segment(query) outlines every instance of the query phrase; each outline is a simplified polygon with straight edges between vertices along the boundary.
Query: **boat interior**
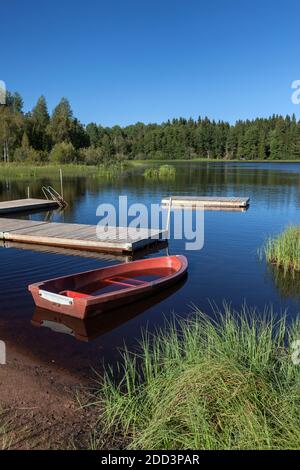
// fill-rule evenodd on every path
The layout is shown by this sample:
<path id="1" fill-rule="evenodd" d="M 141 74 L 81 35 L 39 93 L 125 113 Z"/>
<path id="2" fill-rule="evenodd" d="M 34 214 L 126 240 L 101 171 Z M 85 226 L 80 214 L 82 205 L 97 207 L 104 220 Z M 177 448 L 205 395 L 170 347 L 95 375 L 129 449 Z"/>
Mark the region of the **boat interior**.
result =
<path id="1" fill-rule="evenodd" d="M 47 281 L 41 284 L 40 288 L 46 291 L 66 296 L 72 298 L 84 298 L 106 294 L 122 290 L 147 287 L 151 283 L 159 279 L 163 279 L 176 273 L 181 267 L 181 262 L 176 256 L 165 259 L 148 259 L 146 265 L 145 260 L 132 263 L 118 265 L 68 276 Z"/>

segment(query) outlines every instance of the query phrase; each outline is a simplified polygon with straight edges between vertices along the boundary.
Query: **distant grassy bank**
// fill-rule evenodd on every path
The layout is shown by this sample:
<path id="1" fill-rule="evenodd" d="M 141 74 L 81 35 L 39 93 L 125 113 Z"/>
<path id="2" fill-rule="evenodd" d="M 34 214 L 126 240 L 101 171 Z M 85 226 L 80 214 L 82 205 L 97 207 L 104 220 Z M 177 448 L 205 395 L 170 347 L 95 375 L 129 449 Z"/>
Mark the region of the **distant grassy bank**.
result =
<path id="1" fill-rule="evenodd" d="M 59 170 L 62 169 L 64 176 L 70 176 L 68 177 L 77 176 L 111 176 L 119 174 L 129 166 L 125 163 L 119 163 L 107 165 L 102 164 L 102 165 L 93 166 L 76 164 L 54 165 L 47 164 L 43 165 L 22 165 L 14 163 L 8 164 L 0 164 L 0 178 L 29 178 L 27 177 L 35 178 L 44 177 L 59 178 Z"/>
<path id="2" fill-rule="evenodd" d="M 300 160 L 282 160 L 278 161 L 262 160 L 230 160 L 218 159 L 196 158 L 195 159 L 177 160 L 127 160 L 123 162 L 101 164 L 99 165 L 73 164 L 22 164 L 14 162 L 8 164 L 0 163 L 0 178 L 13 177 L 13 178 L 32 177 L 59 177 L 59 168 L 63 168 L 63 173 L 67 176 L 103 176 L 115 174 L 119 174 L 120 170 L 124 170 L 136 167 L 149 167 L 159 165 L 169 166 L 175 163 L 225 163 L 296 163 L 300 163 Z"/>
<path id="3" fill-rule="evenodd" d="M 99 408 L 99 427 L 104 428 L 128 449 L 178 449 L 298 449 L 300 440 L 300 365 L 295 365 L 291 358 L 293 340 L 300 338 L 300 322 L 296 321 L 288 327 L 285 318 L 276 320 L 272 313 L 261 315 L 246 308 L 238 315 L 225 305 L 224 311 L 218 313 L 215 322 L 198 310 L 192 319 L 181 322 L 179 332 L 175 325 L 169 325 L 167 330 L 159 332 L 154 338 L 146 335 L 139 354 L 133 355 L 125 353 L 118 370 L 120 381 L 113 379 L 111 370 L 100 384 L 95 406 Z"/>
<path id="4" fill-rule="evenodd" d="M 274 238 L 269 238 L 265 244 L 264 249 L 266 260 L 271 263 L 282 269 L 286 272 L 289 270 L 300 271 L 300 225 L 298 226 L 291 226 L 286 229 L 283 233 Z"/>

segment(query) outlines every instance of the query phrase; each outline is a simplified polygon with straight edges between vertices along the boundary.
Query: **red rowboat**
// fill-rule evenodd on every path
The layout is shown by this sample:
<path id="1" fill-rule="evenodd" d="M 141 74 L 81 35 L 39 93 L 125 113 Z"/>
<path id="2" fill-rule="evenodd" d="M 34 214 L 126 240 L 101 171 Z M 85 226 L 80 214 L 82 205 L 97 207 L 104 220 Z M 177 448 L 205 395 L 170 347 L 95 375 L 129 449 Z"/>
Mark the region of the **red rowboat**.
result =
<path id="1" fill-rule="evenodd" d="M 120 264 L 53 279 L 31 285 L 27 288 L 32 294 L 36 306 L 82 319 L 94 314 L 103 312 L 135 301 L 147 296 L 151 295 L 165 287 L 174 284 L 186 274 L 188 263 L 186 257 L 181 255 L 176 255 L 149 259 Z"/>
<path id="2" fill-rule="evenodd" d="M 73 336 L 78 340 L 87 342 L 107 333 L 131 320 L 151 308 L 160 303 L 167 298 L 175 294 L 178 290 L 182 288 L 185 282 L 186 277 L 169 287 L 166 287 L 159 292 L 152 296 L 145 297 L 131 304 L 129 309 L 127 304 L 112 311 L 110 310 L 99 315 L 93 315 L 88 317 L 83 320 L 75 317 L 36 307 L 31 322 L 33 326 L 40 327 L 45 327 L 59 333 L 68 334 Z"/>

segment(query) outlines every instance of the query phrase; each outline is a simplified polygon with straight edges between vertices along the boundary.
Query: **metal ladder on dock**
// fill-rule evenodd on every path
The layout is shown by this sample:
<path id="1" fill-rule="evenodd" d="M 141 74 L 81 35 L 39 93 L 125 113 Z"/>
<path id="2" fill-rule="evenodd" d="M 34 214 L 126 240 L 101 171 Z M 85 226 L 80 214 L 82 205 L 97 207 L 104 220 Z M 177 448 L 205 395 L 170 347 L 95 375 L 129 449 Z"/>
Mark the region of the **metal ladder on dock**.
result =
<path id="1" fill-rule="evenodd" d="M 42 189 L 44 195 L 47 200 L 52 200 L 58 203 L 58 205 L 62 208 L 66 207 L 68 205 L 67 203 L 61 195 L 51 186 L 43 186 Z"/>

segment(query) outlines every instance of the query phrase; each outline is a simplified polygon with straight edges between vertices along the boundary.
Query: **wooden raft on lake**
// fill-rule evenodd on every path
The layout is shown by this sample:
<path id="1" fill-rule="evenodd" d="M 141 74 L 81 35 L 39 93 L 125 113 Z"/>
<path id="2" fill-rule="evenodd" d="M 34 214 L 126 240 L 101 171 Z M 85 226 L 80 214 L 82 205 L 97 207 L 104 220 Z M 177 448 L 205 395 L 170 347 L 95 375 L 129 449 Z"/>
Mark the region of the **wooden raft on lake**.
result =
<path id="1" fill-rule="evenodd" d="M 171 197 L 172 202 L 172 206 L 180 206 L 185 207 L 198 206 L 196 205 L 202 206 L 206 209 L 222 209 L 247 208 L 250 202 L 250 197 L 227 197 L 193 196 L 171 196 L 168 198 L 166 197 L 162 199 L 161 204 L 164 206 L 168 206 Z"/>
<path id="2" fill-rule="evenodd" d="M 138 236 L 135 229 L 124 227 L 105 227 L 98 227 L 98 234 L 95 225 L 58 223 L 16 219 L 0 218 L 0 239 L 7 241 L 11 241 L 30 244 L 43 245 L 85 250 L 115 253 L 126 253 L 135 251 L 154 244 L 167 238 L 165 232 L 157 229 L 151 229 L 143 228 L 139 229 Z"/>
<path id="3" fill-rule="evenodd" d="M 30 211 L 41 210 L 45 210 L 58 208 L 59 206 L 58 202 L 54 201 L 55 200 L 39 199 L 28 198 L 26 199 L 22 199 L 7 201 L 0 202 L 0 215 L 8 214 L 13 213 Z"/>

